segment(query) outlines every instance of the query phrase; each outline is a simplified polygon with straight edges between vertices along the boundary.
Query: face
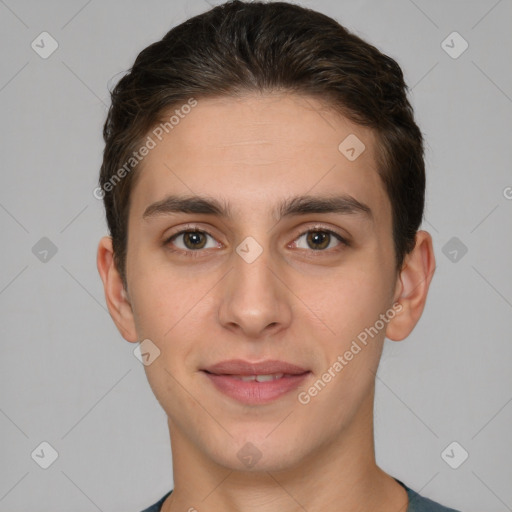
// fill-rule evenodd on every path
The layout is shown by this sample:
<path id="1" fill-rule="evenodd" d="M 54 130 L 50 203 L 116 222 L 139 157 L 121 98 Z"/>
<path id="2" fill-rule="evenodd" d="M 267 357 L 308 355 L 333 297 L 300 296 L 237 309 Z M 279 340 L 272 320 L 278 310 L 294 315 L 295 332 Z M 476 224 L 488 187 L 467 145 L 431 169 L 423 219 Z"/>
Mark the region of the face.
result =
<path id="1" fill-rule="evenodd" d="M 312 98 L 277 94 L 198 100 L 197 106 L 160 140 L 144 160 L 131 197 L 126 273 L 129 298 L 137 340 L 149 339 L 161 353 L 145 370 L 151 387 L 168 416 L 172 437 L 186 440 L 203 455 L 227 468 L 244 468 L 244 454 L 261 454 L 257 469 L 275 470 L 293 466 L 324 446 L 339 446 L 346 434 L 367 426 L 375 377 L 389 318 L 399 313 L 393 309 L 397 285 L 393 247 L 391 206 L 376 168 L 374 133 L 343 118 Z M 204 202 L 187 203 L 178 199 L 199 198 Z M 245 364 L 214 365 L 238 359 Z M 268 375 L 254 382 L 254 374 Z"/>

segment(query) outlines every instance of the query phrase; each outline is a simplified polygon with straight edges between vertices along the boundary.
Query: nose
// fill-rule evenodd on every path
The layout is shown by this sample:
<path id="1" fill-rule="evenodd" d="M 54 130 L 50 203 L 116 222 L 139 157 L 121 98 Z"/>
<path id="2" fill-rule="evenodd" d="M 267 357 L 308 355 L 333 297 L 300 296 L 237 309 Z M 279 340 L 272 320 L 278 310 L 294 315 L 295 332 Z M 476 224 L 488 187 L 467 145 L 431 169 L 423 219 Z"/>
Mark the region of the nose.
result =
<path id="1" fill-rule="evenodd" d="M 272 262 L 269 251 L 265 249 L 253 262 L 250 258 L 244 258 L 237 253 L 233 253 L 233 267 L 226 277 L 220 291 L 221 297 L 218 314 L 219 320 L 223 327 L 246 338 L 259 339 L 275 334 L 289 326 L 292 316 L 290 293 L 281 276 L 276 262 Z"/>

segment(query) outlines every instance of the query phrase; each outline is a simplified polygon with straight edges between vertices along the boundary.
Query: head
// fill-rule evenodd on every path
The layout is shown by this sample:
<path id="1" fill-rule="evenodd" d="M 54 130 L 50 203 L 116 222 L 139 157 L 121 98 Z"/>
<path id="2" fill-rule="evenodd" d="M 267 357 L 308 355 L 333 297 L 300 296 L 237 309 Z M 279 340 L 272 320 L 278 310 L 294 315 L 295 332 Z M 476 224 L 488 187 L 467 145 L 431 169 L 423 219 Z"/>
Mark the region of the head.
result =
<path id="1" fill-rule="evenodd" d="M 145 368 L 153 391 L 168 414 L 170 428 L 221 465 L 242 465 L 236 454 L 249 441 L 260 448 L 267 469 L 289 466 L 367 419 L 372 405 L 374 380 L 385 336 L 398 341 L 409 334 L 421 316 L 434 266 L 431 237 L 420 229 L 424 207 L 425 177 L 422 136 L 413 115 L 401 69 L 396 62 L 325 15 L 292 4 L 231 1 L 185 22 L 142 51 L 112 92 L 112 102 L 104 128 L 105 147 L 98 191 L 103 198 L 110 235 L 101 241 L 97 260 L 111 314 L 123 337 L 132 342 L 149 339 L 161 355 Z M 268 403 L 245 405 L 217 391 L 203 370 L 220 361 L 235 358 L 256 361 L 279 359 L 301 366 L 309 372 L 298 390 Z M 202 397 L 218 411 L 214 422 L 192 398 Z M 294 419 L 268 435 L 284 416 L 283 407 L 293 412 Z M 307 444 L 300 440 L 300 449 L 285 443 L 309 432 Z M 228 454 L 224 447 L 229 439 L 234 447 Z"/>

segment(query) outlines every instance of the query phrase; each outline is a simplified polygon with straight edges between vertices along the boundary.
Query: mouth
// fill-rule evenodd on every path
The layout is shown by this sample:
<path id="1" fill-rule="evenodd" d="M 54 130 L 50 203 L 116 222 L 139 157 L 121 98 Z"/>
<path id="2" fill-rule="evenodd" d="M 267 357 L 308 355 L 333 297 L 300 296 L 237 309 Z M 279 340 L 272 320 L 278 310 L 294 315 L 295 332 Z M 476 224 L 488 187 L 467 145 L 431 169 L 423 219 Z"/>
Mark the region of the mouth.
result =
<path id="1" fill-rule="evenodd" d="M 241 380 L 245 382 L 250 382 L 254 381 L 259 382 L 267 382 L 285 377 L 284 373 L 278 373 L 274 374 L 250 375 L 228 375 L 235 379 Z M 286 377 L 291 376 L 287 374 Z"/>
<path id="2" fill-rule="evenodd" d="M 249 405 L 258 405 L 267 403 L 277 400 L 297 388 L 311 372 L 299 366 L 282 361 L 270 360 L 256 363 L 240 360 L 231 360 L 222 362 L 202 370 L 217 391 L 241 403 Z"/>

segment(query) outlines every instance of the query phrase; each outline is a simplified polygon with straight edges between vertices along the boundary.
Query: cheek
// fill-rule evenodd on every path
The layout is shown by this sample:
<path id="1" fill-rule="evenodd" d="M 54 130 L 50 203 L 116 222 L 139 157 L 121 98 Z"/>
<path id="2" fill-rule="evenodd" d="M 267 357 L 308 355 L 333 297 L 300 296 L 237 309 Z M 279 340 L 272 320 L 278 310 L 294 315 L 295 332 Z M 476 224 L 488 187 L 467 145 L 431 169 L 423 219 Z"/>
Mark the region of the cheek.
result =
<path id="1" fill-rule="evenodd" d="M 165 338 L 165 334 L 172 328 L 176 311 L 176 305 L 172 301 L 173 295 L 175 302 L 178 295 L 160 280 L 157 272 L 146 272 L 140 269 L 132 267 L 131 282 L 128 283 L 130 294 L 132 301 L 132 308 L 137 334 L 140 339 L 149 339 L 155 343 L 161 349 Z"/>
<path id="2" fill-rule="evenodd" d="M 388 306 L 387 302 L 389 298 L 390 290 L 377 266 L 362 262 L 361 267 L 353 266 L 342 270 L 324 281 L 316 281 L 313 288 L 311 281 L 304 282 L 300 296 L 306 297 L 309 304 L 314 305 L 313 310 L 336 334 L 344 337 L 357 335 L 358 331 L 373 324 L 379 316 Z"/>
<path id="3" fill-rule="evenodd" d="M 354 413 L 357 406 L 369 392 L 373 385 L 383 346 L 386 324 L 380 320 L 380 315 L 386 312 L 389 293 L 378 272 L 368 272 L 369 266 L 365 266 L 365 273 L 353 269 L 345 275 L 338 275 L 338 283 L 331 283 L 328 294 L 312 297 L 313 303 L 318 305 L 318 314 L 335 334 L 329 333 L 324 336 L 322 374 L 317 377 L 329 380 L 327 393 L 319 394 L 319 407 L 322 402 L 327 409 L 331 406 L 333 400 L 340 404 L 340 409 L 333 413 L 336 421 L 340 421 Z"/>
<path id="4" fill-rule="evenodd" d="M 172 274 L 159 272 L 156 267 L 154 272 L 140 272 L 134 281 L 132 292 L 136 299 L 132 304 L 137 333 L 140 339 L 148 338 L 155 343 L 164 355 L 168 354 L 184 356 L 181 352 L 188 350 L 191 345 L 188 341 L 193 338 L 195 333 L 201 332 L 201 326 L 206 315 L 211 315 L 212 297 L 207 294 L 213 283 L 212 278 L 201 281 L 181 276 L 177 273 Z M 177 359 L 174 357 L 169 357 L 169 361 Z"/>

